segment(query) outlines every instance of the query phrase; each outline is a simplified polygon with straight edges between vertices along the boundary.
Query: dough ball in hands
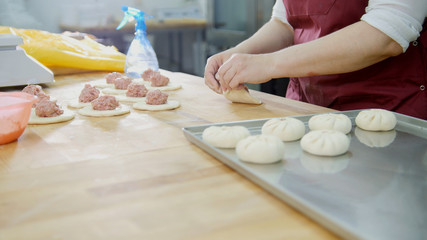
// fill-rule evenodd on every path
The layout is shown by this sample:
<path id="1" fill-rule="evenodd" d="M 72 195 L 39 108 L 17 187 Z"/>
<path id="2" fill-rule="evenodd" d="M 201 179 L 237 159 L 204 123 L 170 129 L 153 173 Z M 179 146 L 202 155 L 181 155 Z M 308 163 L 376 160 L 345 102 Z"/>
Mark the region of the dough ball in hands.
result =
<path id="1" fill-rule="evenodd" d="M 320 156 L 337 156 L 345 153 L 349 150 L 350 141 L 347 135 L 342 132 L 335 130 L 315 130 L 310 132 L 303 136 L 300 143 L 303 150 L 309 153 Z"/>
<path id="2" fill-rule="evenodd" d="M 202 138 L 204 141 L 216 147 L 221 148 L 235 148 L 238 142 L 246 137 L 250 136 L 250 132 L 246 127 L 240 126 L 210 126 L 203 131 Z"/>
<path id="3" fill-rule="evenodd" d="M 363 130 L 372 131 L 388 131 L 394 129 L 397 123 L 397 120 L 393 112 L 381 109 L 367 109 L 369 110 L 364 110 L 358 113 L 355 120 L 357 126 Z"/>
<path id="4" fill-rule="evenodd" d="M 300 139 L 305 133 L 305 126 L 302 121 L 295 118 L 286 117 L 284 118 L 277 118 L 271 119 L 264 123 L 262 127 L 262 134 L 278 136 L 282 141 L 295 141 Z"/>
<path id="5" fill-rule="evenodd" d="M 352 128 L 352 124 L 350 118 L 343 114 L 328 113 L 326 114 L 322 114 L 316 115 L 310 118 L 309 121 L 309 126 L 310 130 L 321 130 L 325 129 L 326 130 L 328 129 L 340 131 L 346 134 L 350 132 Z"/>
<path id="6" fill-rule="evenodd" d="M 284 144 L 281 139 L 275 136 L 271 135 L 257 135 L 253 136 L 250 136 L 238 142 L 236 146 L 236 153 L 240 160 L 247 162 L 262 164 L 267 164 L 277 162 L 281 160 L 284 156 L 284 150 L 285 152 Z"/>

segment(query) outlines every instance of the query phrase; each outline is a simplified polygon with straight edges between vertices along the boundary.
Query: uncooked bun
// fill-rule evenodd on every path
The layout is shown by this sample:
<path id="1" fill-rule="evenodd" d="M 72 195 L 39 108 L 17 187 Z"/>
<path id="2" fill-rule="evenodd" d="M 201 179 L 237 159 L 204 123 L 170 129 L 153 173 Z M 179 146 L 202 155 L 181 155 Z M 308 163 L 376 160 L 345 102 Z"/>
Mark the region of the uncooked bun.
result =
<path id="1" fill-rule="evenodd" d="M 284 144 L 281 139 L 275 136 L 271 135 L 256 135 L 254 136 L 250 136 L 238 142 L 236 149 L 236 153 L 239 159 L 246 162 L 256 163 L 260 164 L 264 164 L 273 163 L 281 160 L 284 156 Z"/>
<path id="2" fill-rule="evenodd" d="M 348 151 L 350 143 L 349 137 L 342 132 L 335 130 L 315 130 L 311 131 L 302 137 L 301 142 L 301 148 L 305 151 L 312 154 L 322 156 L 337 156 L 343 154 Z"/>
<path id="3" fill-rule="evenodd" d="M 207 143 L 219 148 L 235 148 L 237 143 L 241 140 L 249 136 L 250 136 L 250 132 L 246 127 L 240 126 L 210 126 L 203 131 L 202 138 Z"/>
<path id="4" fill-rule="evenodd" d="M 370 131 L 388 131 L 394 129 L 396 125 L 397 121 L 395 115 L 391 112 L 386 110 L 380 109 L 371 109 L 367 110 L 364 110 L 358 113 L 358 114 L 355 120 L 357 126 L 362 129 Z"/>
<path id="5" fill-rule="evenodd" d="M 340 131 L 346 134 L 350 132 L 352 128 L 352 124 L 350 118 L 343 114 L 328 113 L 326 114 L 322 114 L 316 115 L 310 118 L 309 121 L 309 126 L 310 130 L 326 130 L 328 129 Z"/>
<path id="6" fill-rule="evenodd" d="M 264 123 L 262 127 L 262 134 L 273 135 L 277 136 L 283 141 L 295 141 L 300 139 L 305 133 L 305 126 L 302 121 L 295 118 L 286 117 L 284 118 L 277 118 L 271 119 Z"/>

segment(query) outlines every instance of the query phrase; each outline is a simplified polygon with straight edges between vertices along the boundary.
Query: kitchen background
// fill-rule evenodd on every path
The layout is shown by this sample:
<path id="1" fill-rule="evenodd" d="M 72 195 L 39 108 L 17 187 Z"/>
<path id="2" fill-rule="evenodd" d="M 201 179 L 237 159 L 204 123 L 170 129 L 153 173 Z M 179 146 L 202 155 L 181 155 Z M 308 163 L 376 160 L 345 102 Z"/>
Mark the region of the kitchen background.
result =
<path id="1" fill-rule="evenodd" d="M 133 23 L 126 28 L 118 31 L 114 29 L 124 16 L 120 6 L 125 5 L 140 9 L 154 18 L 150 20 L 161 24 L 149 25 L 147 31 L 151 42 L 156 52 L 161 68 L 172 71 L 178 71 L 196 75 L 203 76 L 206 60 L 209 56 L 233 46 L 250 36 L 266 22 L 270 19 L 272 7 L 275 0 L 166 0 L 159 1 L 143 0 L 48 0 L 0 0 L 0 25 L 45 30 L 50 32 L 59 33 L 66 31 L 78 31 L 93 34 L 104 44 L 115 46 L 125 54 L 133 37 Z M 279 80 L 260 85 L 249 85 L 250 88 L 279 95 L 284 95 L 286 81 Z"/>

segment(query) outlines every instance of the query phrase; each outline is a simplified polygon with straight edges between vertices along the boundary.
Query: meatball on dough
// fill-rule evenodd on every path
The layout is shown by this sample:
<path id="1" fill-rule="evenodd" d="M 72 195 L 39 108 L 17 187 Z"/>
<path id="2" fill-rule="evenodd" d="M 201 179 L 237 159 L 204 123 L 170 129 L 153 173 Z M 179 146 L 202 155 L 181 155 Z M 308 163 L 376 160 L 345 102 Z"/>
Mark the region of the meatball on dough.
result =
<path id="1" fill-rule="evenodd" d="M 36 109 L 32 108 L 29 121 L 28 124 L 33 125 L 37 125 L 50 124 L 63 122 L 72 120 L 75 116 L 74 112 L 71 111 L 66 109 L 64 111 L 61 115 L 53 117 L 40 117 L 36 115 L 35 110 Z"/>

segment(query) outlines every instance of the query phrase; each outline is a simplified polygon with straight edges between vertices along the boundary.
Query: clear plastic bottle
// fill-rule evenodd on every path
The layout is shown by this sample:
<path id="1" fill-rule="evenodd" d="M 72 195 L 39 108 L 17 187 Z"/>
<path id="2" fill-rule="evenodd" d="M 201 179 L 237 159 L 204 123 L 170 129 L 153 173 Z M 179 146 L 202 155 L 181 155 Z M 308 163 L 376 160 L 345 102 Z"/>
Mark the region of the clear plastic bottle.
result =
<path id="1" fill-rule="evenodd" d="M 141 74 L 143 74 L 146 70 L 151 69 L 154 71 L 158 71 L 159 69 L 157 57 L 155 52 L 148 39 L 147 40 L 145 20 L 147 19 L 147 15 L 143 12 L 135 8 L 124 6 L 123 5 L 122 9 L 125 13 L 123 20 L 117 28 L 118 29 L 122 28 L 126 23 L 134 19 L 136 20 L 135 31 L 135 36 L 131 43 L 127 53 L 126 59 L 125 72 L 129 77 L 136 78 L 141 78 Z"/>

